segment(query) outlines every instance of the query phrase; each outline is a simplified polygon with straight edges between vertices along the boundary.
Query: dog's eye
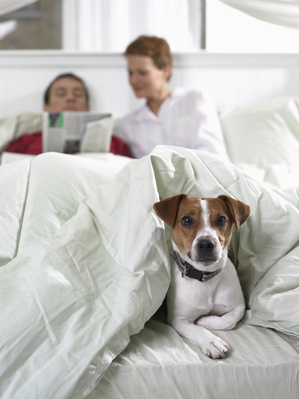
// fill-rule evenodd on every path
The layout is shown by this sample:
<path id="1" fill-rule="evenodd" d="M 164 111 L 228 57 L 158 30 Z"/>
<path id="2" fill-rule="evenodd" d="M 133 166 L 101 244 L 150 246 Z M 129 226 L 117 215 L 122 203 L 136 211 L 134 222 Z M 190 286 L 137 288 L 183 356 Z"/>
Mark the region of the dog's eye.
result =
<path id="1" fill-rule="evenodd" d="M 187 216 L 183 217 L 181 221 L 181 225 L 185 227 L 191 227 L 194 223 L 193 219 L 191 217 Z"/>
<path id="2" fill-rule="evenodd" d="M 217 224 L 220 226 L 225 226 L 227 222 L 226 218 L 224 216 L 220 216 L 217 221 Z"/>

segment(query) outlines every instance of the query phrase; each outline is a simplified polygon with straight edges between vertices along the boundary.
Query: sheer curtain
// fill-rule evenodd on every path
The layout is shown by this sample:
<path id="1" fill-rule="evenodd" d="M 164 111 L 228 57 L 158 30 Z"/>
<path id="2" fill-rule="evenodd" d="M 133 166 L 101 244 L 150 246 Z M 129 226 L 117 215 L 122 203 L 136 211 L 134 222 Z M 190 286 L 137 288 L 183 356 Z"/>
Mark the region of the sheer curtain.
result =
<path id="1" fill-rule="evenodd" d="M 249 15 L 258 19 L 271 23 L 291 28 L 299 29 L 299 0 L 230 0 L 220 0 L 220 1 Z"/>
<path id="2" fill-rule="evenodd" d="M 142 34 L 156 35 L 165 38 L 169 43 L 172 51 L 189 52 L 198 51 L 200 47 L 201 33 L 201 0 L 74 0 L 63 0 L 62 6 L 63 20 L 63 48 L 75 50 L 113 52 L 123 52 L 128 44 L 138 36 Z"/>
<path id="3" fill-rule="evenodd" d="M 8 13 L 26 6 L 29 4 L 36 2 L 38 1 L 36 0 L 1 0 L 0 3 L 0 15 L 2 15 Z"/>

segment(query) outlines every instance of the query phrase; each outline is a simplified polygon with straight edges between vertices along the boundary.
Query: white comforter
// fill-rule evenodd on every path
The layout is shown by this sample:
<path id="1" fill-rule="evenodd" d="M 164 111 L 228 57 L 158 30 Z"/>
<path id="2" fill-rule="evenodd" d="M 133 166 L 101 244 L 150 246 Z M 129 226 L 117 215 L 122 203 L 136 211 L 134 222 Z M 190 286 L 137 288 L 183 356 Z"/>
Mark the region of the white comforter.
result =
<path id="1" fill-rule="evenodd" d="M 234 167 L 206 154 L 178 148 L 160 146 L 150 155 L 122 166 L 114 163 L 52 153 L 40 155 L 34 159 L 13 163 L 0 167 L 0 266 L 0 333 L 1 349 L 0 378 L 0 398 L 21 398 L 83 398 L 95 387 L 114 358 L 127 347 L 131 335 L 138 333 L 163 302 L 169 283 L 169 231 L 155 214 L 152 207 L 155 201 L 180 192 L 202 197 L 229 194 L 252 207 L 252 217 L 232 236 L 239 275 L 249 308 L 243 320 L 249 324 L 270 327 L 299 338 L 299 306 L 299 272 L 298 251 L 299 229 L 298 192 L 294 189 L 287 193 L 269 191 Z"/>

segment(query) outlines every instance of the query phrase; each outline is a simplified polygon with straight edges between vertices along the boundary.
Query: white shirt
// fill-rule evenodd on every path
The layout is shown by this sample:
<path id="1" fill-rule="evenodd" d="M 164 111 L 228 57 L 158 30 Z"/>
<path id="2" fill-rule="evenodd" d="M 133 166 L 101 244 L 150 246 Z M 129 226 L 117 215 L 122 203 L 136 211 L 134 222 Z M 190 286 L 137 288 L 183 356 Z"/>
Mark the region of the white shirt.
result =
<path id="1" fill-rule="evenodd" d="M 139 158 L 150 153 L 156 145 L 170 145 L 201 150 L 220 156 L 227 160 L 228 156 L 226 150 L 222 131 L 215 107 L 207 95 L 200 91 L 195 90 L 189 91 L 178 88 L 162 103 L 157 116 L 152 112 L 148 105 L 145 105 L 136 111 L 126 116 L 119 120 L 117 128 L 117 135 L 128 144 L 134 157 Z"/>

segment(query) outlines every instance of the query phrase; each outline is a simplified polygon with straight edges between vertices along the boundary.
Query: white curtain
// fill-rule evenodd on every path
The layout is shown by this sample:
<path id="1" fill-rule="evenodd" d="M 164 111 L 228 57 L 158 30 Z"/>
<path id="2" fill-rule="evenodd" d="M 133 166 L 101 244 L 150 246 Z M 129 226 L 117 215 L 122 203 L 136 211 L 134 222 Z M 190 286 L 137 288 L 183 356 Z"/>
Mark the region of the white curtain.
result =
<path id="1" fill-rule="evenodd" d="M 26 6 L 29 4 L 36 2 L 38 0 L 0 0 L 0 15 L 2 15 L 16 10 Z"/>
<path id="2" fill-rule="evenodd" d="M 173 52 L 180 51 L 198 51 L 200 46 L 200 0 L 63 0 L 62 5 L 63 31 L 63 48 L 71 50 L 112 52 L 123 52 L 129 43 L 141 34 L 157 35 L 164 38 L 168 41 Z"/>
<path id="3" fill-rule="evenodd" d="M 291 28 L 299 29 L 299 0 L 231 0 L 220 0 L 220 1 L 249 15 L 258 19 L 271 23 Z"/>

